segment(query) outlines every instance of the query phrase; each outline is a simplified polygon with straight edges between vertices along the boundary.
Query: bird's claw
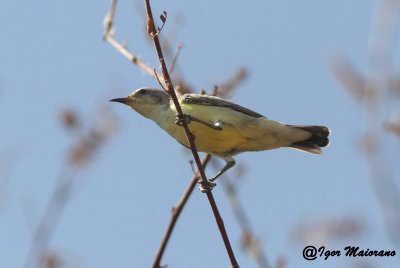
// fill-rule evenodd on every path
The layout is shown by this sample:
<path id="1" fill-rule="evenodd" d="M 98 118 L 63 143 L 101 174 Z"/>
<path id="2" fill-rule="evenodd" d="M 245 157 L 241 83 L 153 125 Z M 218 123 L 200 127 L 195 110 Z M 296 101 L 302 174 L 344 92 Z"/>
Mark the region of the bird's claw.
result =
<path id="1" fill-rule="evenodd" d="M 217 184 L 209 180 L 208 180 L 205 182 L 201 180 L 197 183 L 201 184 L 199 185 L 199 189 L 202 193 L 206 193 L 211 191 Z"/>
<path id="2" fill-rule="evenodd" d="M 185 123 L 188 124 L 192 121 L 191 116 L 186 114 L 181 114 L 183 115 L 177 114 L 176 117 L 175 124 L 177 124 L 179 126 L 183 126 Z"/>

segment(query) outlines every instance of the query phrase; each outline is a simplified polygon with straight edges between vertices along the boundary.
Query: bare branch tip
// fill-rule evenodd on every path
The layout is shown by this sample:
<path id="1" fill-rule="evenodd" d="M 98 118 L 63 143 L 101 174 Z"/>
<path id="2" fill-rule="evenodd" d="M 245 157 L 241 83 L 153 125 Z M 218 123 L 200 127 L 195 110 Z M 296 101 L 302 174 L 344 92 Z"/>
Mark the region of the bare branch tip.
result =
<path id="1" fill-rule="evenodd" d="M 110 9 L 104 18 L 103 22 L 104 28 L 103 39 L 107 39 L 108 36 L 112 36 L 114 34 L 114 30 L 113 23 L 116 9 L 116 5 L 117 1 L 116 0 L 112 0 Z"/>
<path id="2" fill-rule="evenodd" d="M 155 77 L 159 84 L 166 93 L 168 93 L 168 91 L 162 83 L 157 73 L 156 69 L 153 69 L 153 70 Z"/>

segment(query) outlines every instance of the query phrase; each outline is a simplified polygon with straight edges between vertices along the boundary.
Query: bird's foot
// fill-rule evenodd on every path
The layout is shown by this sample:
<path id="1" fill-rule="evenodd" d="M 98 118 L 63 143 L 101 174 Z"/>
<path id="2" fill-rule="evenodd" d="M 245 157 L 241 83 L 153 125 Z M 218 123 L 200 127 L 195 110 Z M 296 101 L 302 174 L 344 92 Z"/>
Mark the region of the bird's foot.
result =
<path id="1" fill-rule="evenodd" d="M 219 130 L 219 131 L 223 130 L 223 122 L 218 120 L 216 123 L 212 124 L 202 120 L 190 115 L 184 114 L 181 115 L 177 114 L 176 117 L 175 123 L 179 126 L 183 126 L 185 123 L 188 124 L 193 121 L 196 122 L 200 123 L 215 130 Z"/>
<path id="2" fill-rule="evenodd" d="M 189 115 L 185 114 L 179 115 L 181 114 L 176 114 L 175 124 L 177 124 L 179 126 L 183 126 L 185 123 L 188 124 L 192 121 L 192 117 Z"/>
<path id="3" fill-rule="evenodd" d="M 206 193 L 211 191 L 217 184 L 209 180 L 208 180 L 205 182 L 201 180 L 198 183 L 200 184 L 199 189 L 202 193 Z"/>

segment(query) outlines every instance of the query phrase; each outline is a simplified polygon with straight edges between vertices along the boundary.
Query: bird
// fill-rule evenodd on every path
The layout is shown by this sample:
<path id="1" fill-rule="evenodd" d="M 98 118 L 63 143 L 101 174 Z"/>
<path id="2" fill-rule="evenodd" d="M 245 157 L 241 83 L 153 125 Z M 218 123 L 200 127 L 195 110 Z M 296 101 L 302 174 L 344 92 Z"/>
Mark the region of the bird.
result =
<path id="1" fill-rule="evenodd" d="M 176 108 L 168 93 L 163 90 L 153 88 L 143 87 L 134 91 L 126 97 L 112 99 L 111 102 L 117 102 L 127 105 L 143 116 L 153 121 L 162 129 L 184 146 L 190 148 L 189 144 L 182 126 L 184 121 L 188 124 L 190 130 L 195 138 L 195 144 L 198 151 L 208 153 L 222 159 L 226 162 L 223 168 L 213 177 L 209 181 L 209 187 L 200 187 L 203 192 L 215 187 L 215 180 L 236 164 L 234 157 L 241 152 L 262 151 L 286 147 L 296 149 L 314 154 L 322 154 L 321 148 L 329 145 L 329 135 L 331 131 L 328 127 L 319 125 L 291 125 L 272 120 L 258 113 L 220 97 L 190 93 L 180 96 L 178 100 L 183 112 L 183 116 L 178 116 Z"/>

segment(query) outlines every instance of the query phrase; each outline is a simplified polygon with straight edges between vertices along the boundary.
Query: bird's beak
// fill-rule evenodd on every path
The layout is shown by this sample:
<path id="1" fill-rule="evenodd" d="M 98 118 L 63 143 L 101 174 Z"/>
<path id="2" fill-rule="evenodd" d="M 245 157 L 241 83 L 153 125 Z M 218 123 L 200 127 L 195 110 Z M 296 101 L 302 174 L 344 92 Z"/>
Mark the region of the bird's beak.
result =
<path id="1" fill-rule="evenodd" d="M 117 98 L 109 100 L 112 102 L 117 102 L 122 103 L 128 105 L 130 100 L 128 97 L 123 97 L 125 98 Z"/>

